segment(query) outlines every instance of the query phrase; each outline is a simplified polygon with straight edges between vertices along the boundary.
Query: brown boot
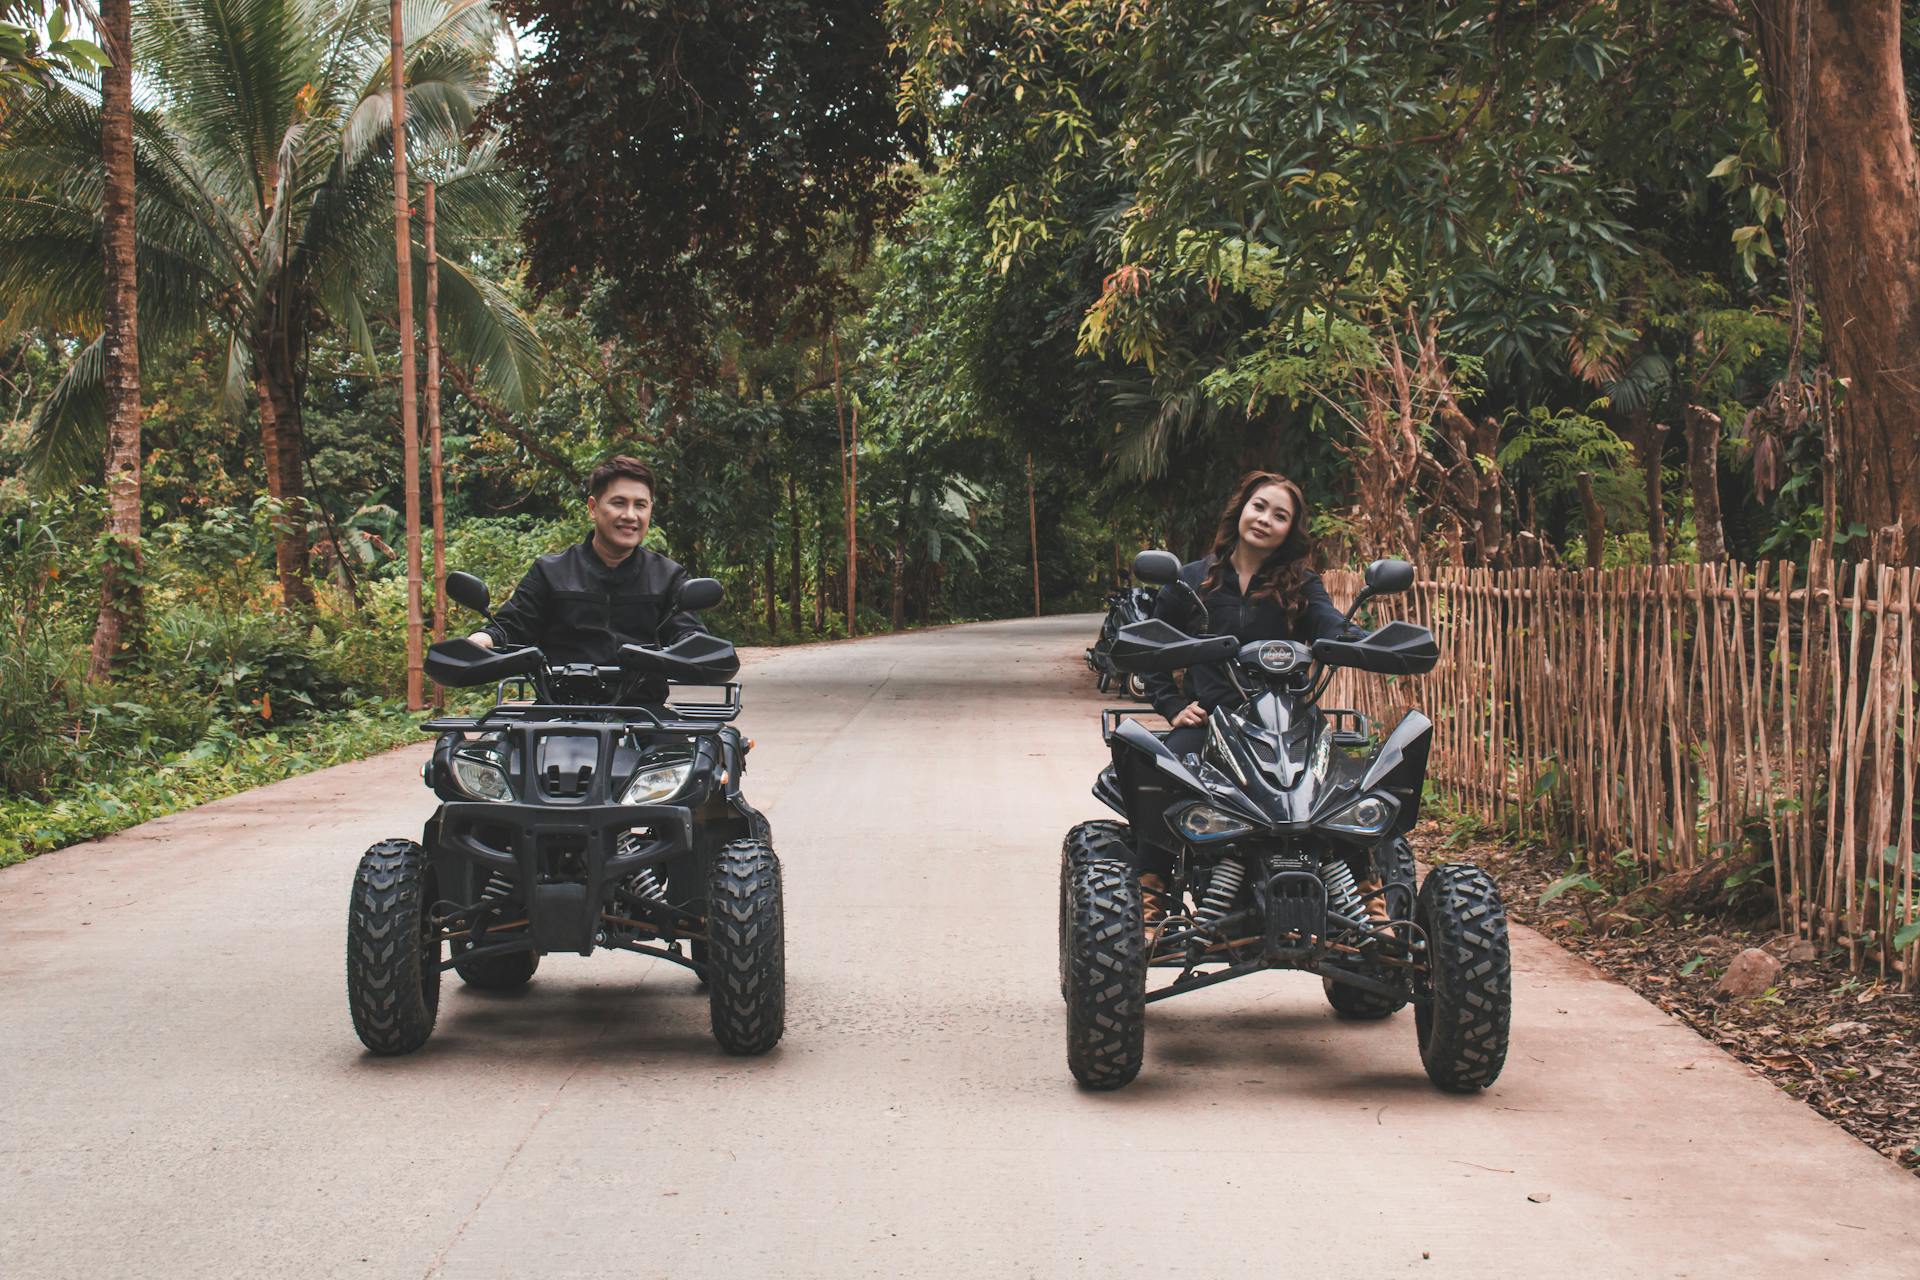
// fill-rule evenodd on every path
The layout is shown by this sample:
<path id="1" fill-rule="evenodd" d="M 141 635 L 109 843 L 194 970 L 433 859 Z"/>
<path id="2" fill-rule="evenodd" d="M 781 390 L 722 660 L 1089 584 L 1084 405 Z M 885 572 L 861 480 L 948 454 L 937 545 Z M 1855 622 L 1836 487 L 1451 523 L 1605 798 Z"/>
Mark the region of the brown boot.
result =
<path id="1" fill-rule="evenodd" d="M 1143 924 L 1149 936 L 1153 935 L 1164 922 L 1170 911 L 1171 897 L 1167 883 L 1159 874 L 1148 872 L 1140 875 L 1138 880 L 1141 893 Z"/>
<path id="2" fill-rule="evenodd" d="M 1357 882 L 1357 888 L 1363 898 L 1366 907 L 1369 923 L 1377 929 L 1392 923 L 1388 904 L 1384 894 L 1384 882 L 1377 879 L 1362 879 Z"/>

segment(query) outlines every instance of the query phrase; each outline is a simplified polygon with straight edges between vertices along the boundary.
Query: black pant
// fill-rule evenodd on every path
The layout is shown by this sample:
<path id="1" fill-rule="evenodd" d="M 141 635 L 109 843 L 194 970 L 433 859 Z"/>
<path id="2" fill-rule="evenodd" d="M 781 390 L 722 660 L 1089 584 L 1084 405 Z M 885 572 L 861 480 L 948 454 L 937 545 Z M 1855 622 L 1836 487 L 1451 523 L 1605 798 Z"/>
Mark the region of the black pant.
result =
<path id="1" fill-rule="evenodd" d="M 1133 831 L 1133 860 L 1136 874 L 1156 874 L 1163 879 L 1171 878 L 1174 867 L 1176 838 L 1166 824 L 1165 813 L 1175 797 L 1170 781 L 1137 752 L 1127 752 L 1127 765 L 1133 773 L 1128 786 Z M 1163 740 L 1165 747 L 1178 758 L 1201 751 L 1206 735 L 1203 727 L 1185 727 L 1171 730 Z"/>

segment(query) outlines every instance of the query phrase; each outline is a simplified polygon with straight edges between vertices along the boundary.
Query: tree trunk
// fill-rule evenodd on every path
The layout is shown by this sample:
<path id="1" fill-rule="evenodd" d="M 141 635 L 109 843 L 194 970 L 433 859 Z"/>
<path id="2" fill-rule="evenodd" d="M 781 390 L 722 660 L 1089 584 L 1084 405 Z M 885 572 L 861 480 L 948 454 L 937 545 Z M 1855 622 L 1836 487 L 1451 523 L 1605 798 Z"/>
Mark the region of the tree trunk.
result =
<path id="1" fill-rule="evenodd" d="M 892 632 L 900 631 L 904 623 L 906 591 L 907 549 L 912 488 L 911 474 L 903 478 L 895 540 L 892 554 L 890 623 Z"/>
<path id="2" fill-rule="evenodd" d="M 445 586 L 446 564 L 443 457 L 440 386 L 441 360 L 438 326 L 438 267 L 435 226 L 436 190 L 434 182 L 427 182 L 424 191 L 424 244 L 426 255 L 425 339 L 426 351 L 426 406 L 429 484 L 431 508 L 433 600 L 431 638 L 436 642 L 444 639 L 448 610 Z M 435 684 L 430 697 L 435 709 L 444 706 L 444 688 Z"/>
<path id="3" fill-rule="evenodd" d="M 1591 569 L 1600 569 L 1603 563 L 1605 535 L 1605 519 L 1603 510 L 1593 490 L 1590 472 L 1581 472 L 1578 476 L 1578 489 L 1585 520 L 1586 566 Z"/>
<path id="4" fill-rule="evenodd" d="M 1693 495 L 1698 553 L 1701 563 L 1720 562 L 1726 555 L 1718 488 L 1718 448 L 1722 424 L 1720 417 L 1697 405 L 1688 405 L 1685 412 L 1685 428 L 1688 448 L 1690 481 Z"/>
<path id="5" fill-rule="evenodd" d="M 1803 218 L 1814 293 L 1820 309 L 1827 361 L 1848 387 L 1838 420 L 1837 490 L 1845 521 L 1860 522 L 1876 535 L 1893 526 L 1920 530 L 1920 450 L 1914 447 L 1913 400 L 1920 377 L 1920 172 L 1901 64 L 1901 6 L 1897 0 L 1748 0 L 1758 34 L 1763 87 L 1770 116 L 1785 145 L 1790 216 Z M 1920 538 L 1908 537 L 1908 562 L 1920 561 Z"/>
<path id="6" fill-rule="evenodd" d="M 1037 540 L 1037 514 L 1033 455 L 1030 449 L 1027 458 L 1027 490 L 1030 526 L 1030 558 L 1032 573 L 1034 616 L 1041 617 L 1041 598 Z"/>
<path id="7" fill-rule="evenodd" d="M 396 319 L 401 345 L 400 375 L 407 556 L 407 659 L 406 696 L 409 709 L 424 709 L 420 471 L 411 262 L 411 219 L 407 181 L 405 55 L 401 0 L 390 0 L 390 81 L 392 101 L 393 168 L 397 285 Z"/>
<path id="8" fill-rule="evenodd" d="M 136 627 L 141 600 L 139 582 L 142 474 L 140 365 L 137 338 L 133 141 L 131 87 L 130 0 L 104 0 L 100 8 L 101 32 L 111 62 L 103 69 L 101 124 L 104 183 L 102 201 L 105 280 L 103 351 L 108 440 L 104 467 L 109 500 L 106 534 L 112 549 L 102 571 L 101 593 L 88 670 L 89 679 L 104 679 Z"/>
<path id="9" fill-rule="evenodd" d="M 789 610 L 791 629 L 797 638 L 802 628 L 803 539 L 800 508 L 797 497 L 797 486 L 793 476 L 790 472 L 786 479 L 789 510 L 792 558 L 790 571 Z"/>
<path id="10" fill-rule="evenodd" d="M 766 598 L 766 617 L 770 637 L 778 638 L 778 600 L 776 559 L 777 553 L 777 532 L 765 546 L 763 570 Z"/>
<path id="11" fill-rule="evenodd" d="M 1668 428 L 1667 424 L 1655 421 L 1643 413 L 1636 415 L 1630 420 L 1627 438 L 1638 457 L 1644 473 L 1650 563 L 1656 565 L 1665 564 L 1667 557 L 1663 488 L 1663 458 Z"/>
<path id="12" fill-rule="evenodd" d="M 304 428 L 291 361 L 286 356 L 284 344 L 268 336 L 257 343 L 254 352 L 255 368 L 263 371 L 256 380 L 269 494 L 282 508 L 276 522 L 276 568 L 284 609 L 307 611 L 313 604 L 312 590 L 306 574 L 309 551 L 301 460 L 304 455 Z"/>

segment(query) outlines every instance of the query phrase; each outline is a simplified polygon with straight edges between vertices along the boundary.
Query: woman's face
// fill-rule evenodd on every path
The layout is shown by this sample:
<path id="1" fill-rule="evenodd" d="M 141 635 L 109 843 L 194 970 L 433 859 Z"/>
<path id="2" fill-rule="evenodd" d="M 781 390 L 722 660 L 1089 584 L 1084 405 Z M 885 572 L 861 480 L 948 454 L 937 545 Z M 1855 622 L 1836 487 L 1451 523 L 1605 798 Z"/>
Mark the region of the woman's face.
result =
<path id="1" fill-rule="evenodd" d="M 1280 484 L 1267 484 L 1256 490 L 1246 503 L 1240 515 L 1238 532 L 1241 542 L 1264 554 L 1272 552 L 1284 542 L 1291 531 L 1295 514 L 1291 495 Z"/>

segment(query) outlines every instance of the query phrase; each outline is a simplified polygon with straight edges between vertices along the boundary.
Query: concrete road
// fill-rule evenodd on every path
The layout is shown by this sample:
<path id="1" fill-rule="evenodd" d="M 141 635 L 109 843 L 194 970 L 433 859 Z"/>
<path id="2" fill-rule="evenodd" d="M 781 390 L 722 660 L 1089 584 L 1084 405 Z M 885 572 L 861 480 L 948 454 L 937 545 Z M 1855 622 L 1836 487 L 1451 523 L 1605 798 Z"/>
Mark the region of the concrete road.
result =
<path id="1" fill-rule="evenodd" d="M 746 667 L 751 796 L 770 813 L 787 872 L 789 1021 L 784 1045 L 761 1060 L 725 1059 L 708 1038 L 705 1000 L 686 971 L 637 956 L 548 957 L 529 991 L 503 998 L 447 986 L 435 1039 L 414 1057 L 378 1061 L 360 1050 L 343 999 L 343 925 L 356 855 L 373 839 L 416 832 L 431 807 L 416 748 L 270 787 L 0 873 L 0 1275 L 15 1277 L 252 1277 L 1239 1276 L 1902 1276 L 1920 1275 L 1920 1184 L 1622 988 L 1529 933 L 1518 930 L 1514 1051 L 1498 1087 L 1473 1099 L 1439 1095 L 1421 1074 L 1410 1013 L 1373 1026 L 1335 1023 L 1313 979 L 1265 974 L 1152 1008 L 1143 1076 L 1117 1095 L 1079 1093 L 1066 1072 L 1054 939 L 1056 852 L 1066 827 L 1102 812 L 1087 790 L 1102 759 L 1091 679 L 1077 661 L 1093 618 L 977 626 L 755 656 Z"/>

